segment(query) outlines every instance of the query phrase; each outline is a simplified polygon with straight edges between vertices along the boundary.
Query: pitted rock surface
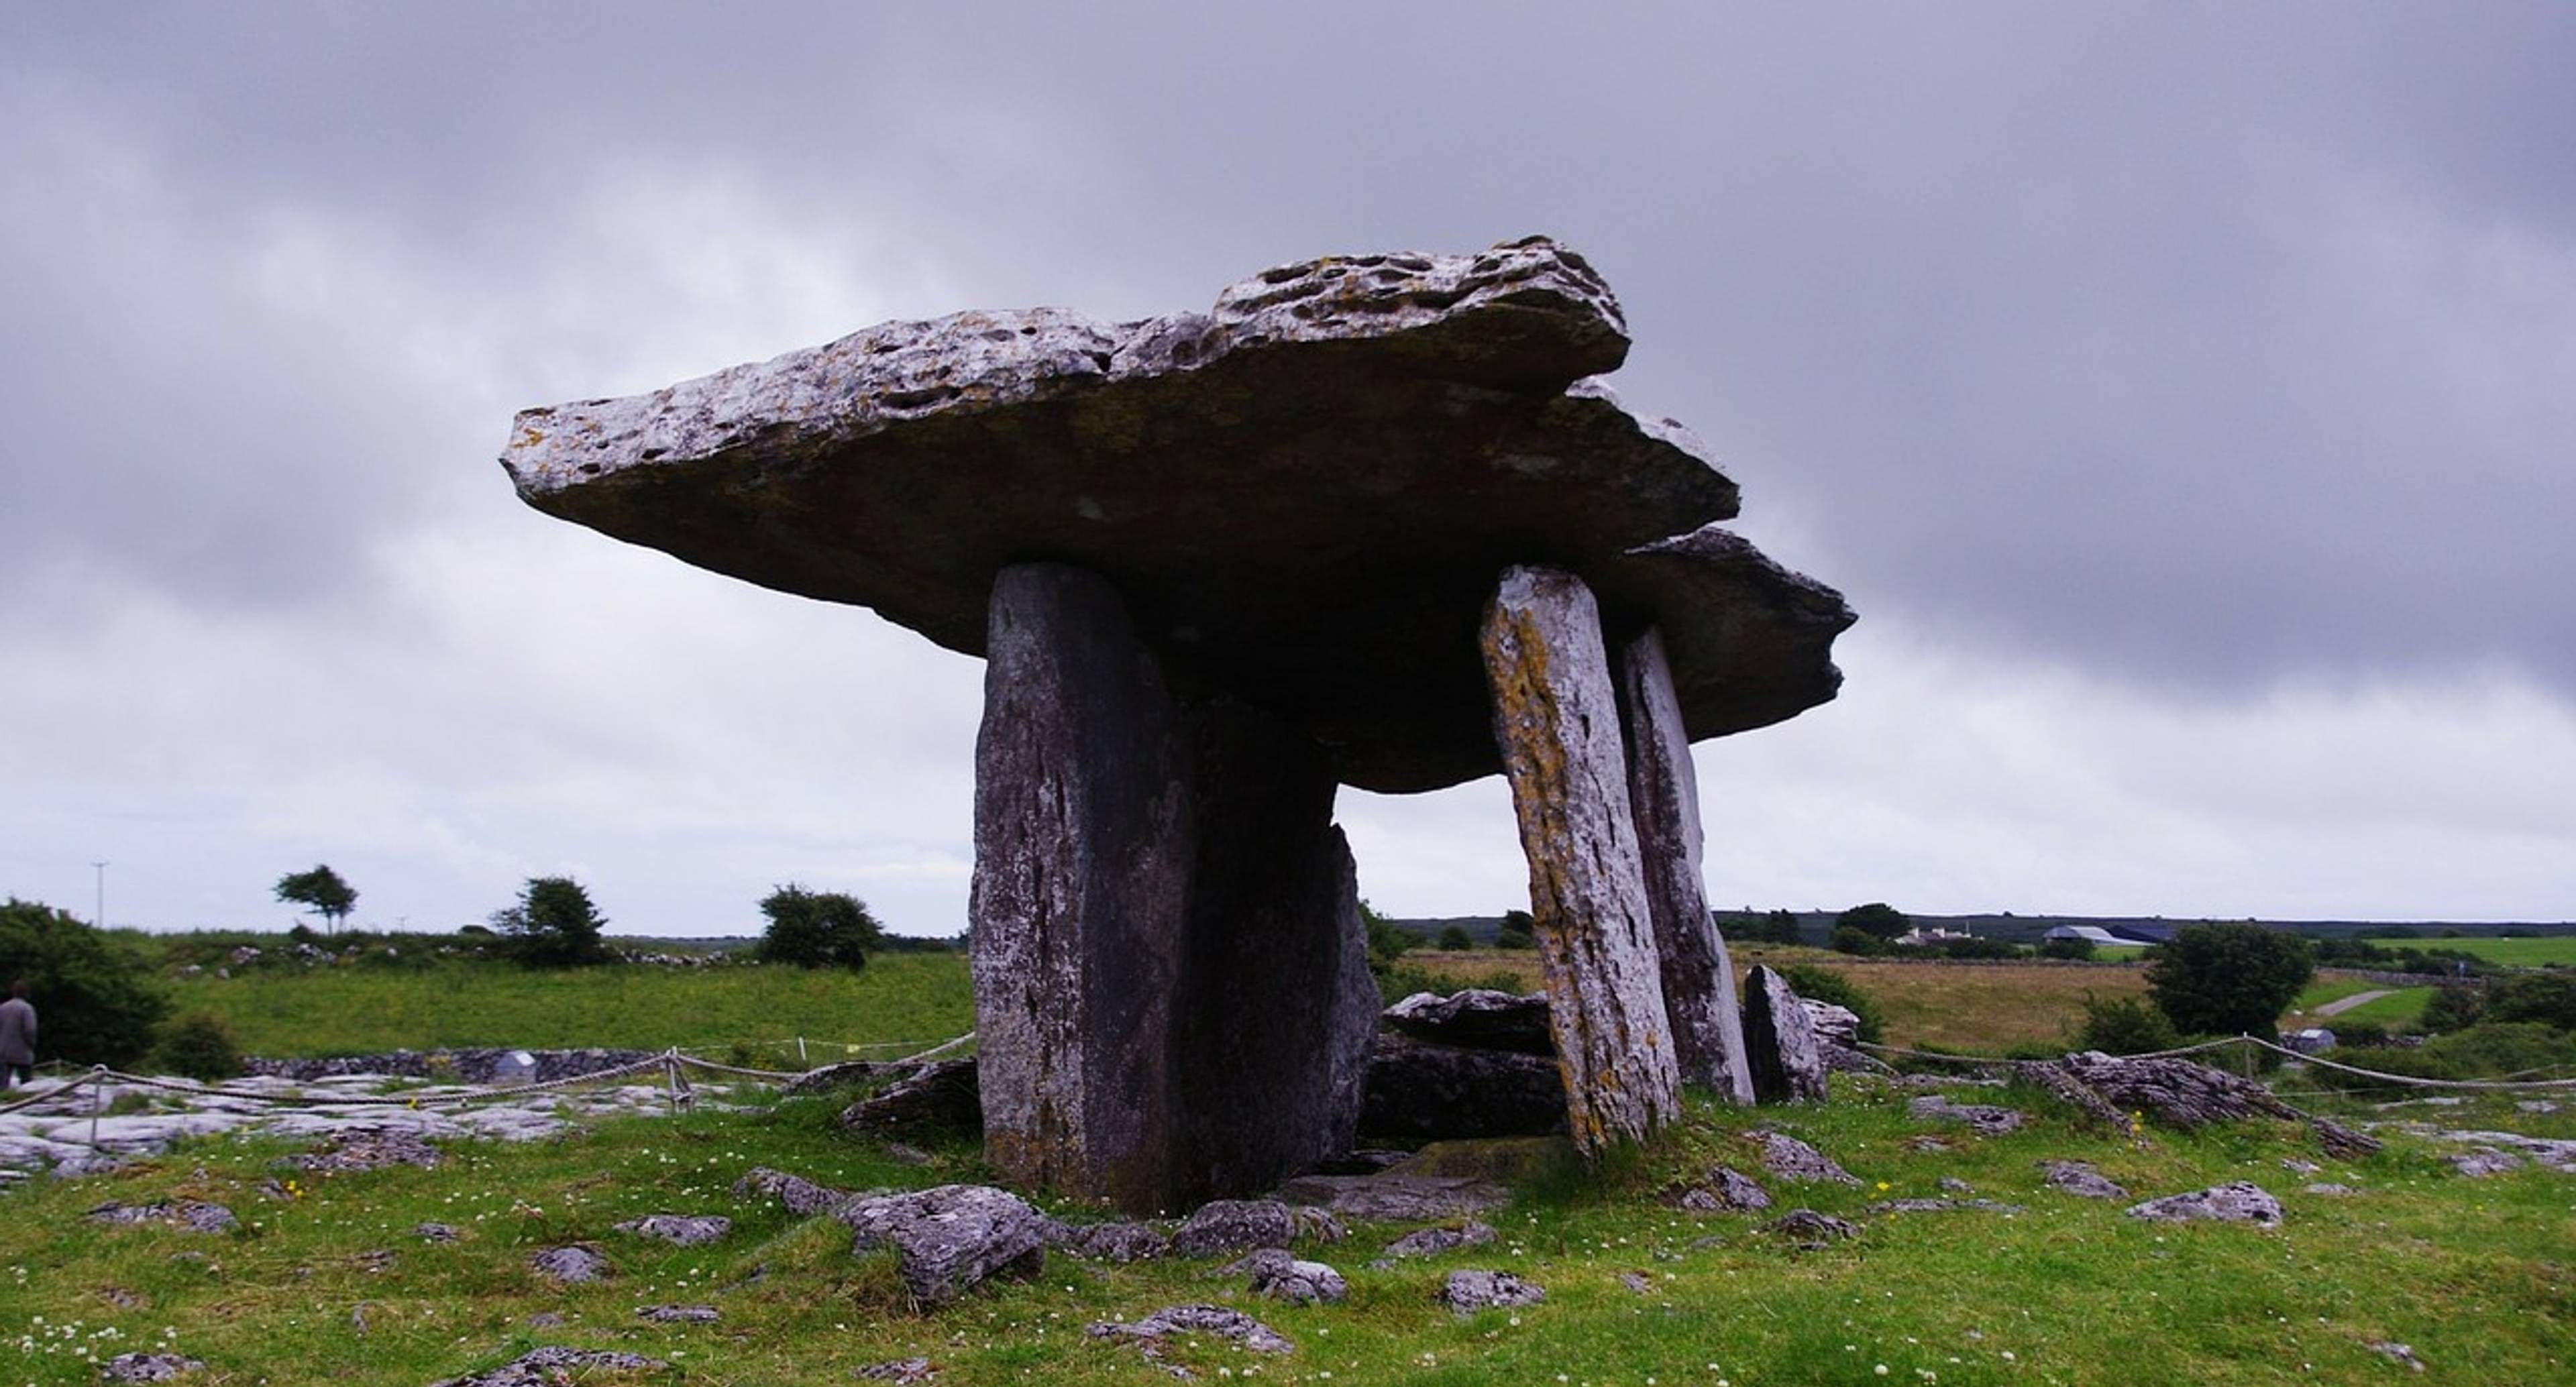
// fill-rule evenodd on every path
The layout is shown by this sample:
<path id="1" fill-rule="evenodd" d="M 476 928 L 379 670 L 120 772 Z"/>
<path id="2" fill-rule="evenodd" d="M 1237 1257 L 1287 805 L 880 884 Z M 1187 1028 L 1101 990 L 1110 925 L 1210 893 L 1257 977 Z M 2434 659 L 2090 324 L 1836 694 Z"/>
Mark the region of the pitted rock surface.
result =
<path id="1" fill-rule="evenodd" d="M 2276 1198 L 2251 1182 L 2231 1182 L 2203 1190 L 2168 1196 L 2136 1204 L 2126 1211 L 2130 1216 L 2151 1221 L 2180 1222 L 2198 1220 L 2250 1223 L 2268 1227 L 2280 1224 L 2284 1211 Z"/>
<path id="2" fill-rule="evenodd" d="M 2101 1199 L 2125 1199 L 2129 1197 L 2129 1190 L 2104 1176 L 2091 1163 L 2068 1160 L 2049 1160 L 2040 1162 L 2044 1175 L 2044 1183 L 2050 1188 L 2079 1197 Z"/>
<path id="3" fill-rule="evenodd" d="M 1758 964 L 1748 972 L 1745 984 L 1743 1025 L 1750 1076 L 1758 1102 L 1823 1102 L 1827 1095 L 1827 1068 L 1810 1012 L 1779 972 Z"/>
<path id="4" fill-rule="evenodd" d="M 1297 1235 L 1296 1215 L 1287 1204 L 1276 1200 L 1216 1200 L 1202 1206 L 1189 1216 L 1171 1238 L 1173 1253 L 1186 1257 L 1202 1257 L 1263 1248 L 1285 1248 Z"/>
<path id="5" fill-rule="evenodd" d="M 1409 1258 L 1435 1256 L 1464 1248 L 1485 1245 L 1496 1240 L 1498 1233 L 1492 1226 L 1471 1219 L 1460 1226 L 1423 1228 L 1405 1235 L 1386 1247 L 1386 1258 Z"/>
<path id="6" fill-rule="evenodd" d="M 128 1205 L 112 1202 L 94 1207 L 86 1214 L 91 1220 L 108 1224 L 167 1223 L 192 1232 L 211 1234 L 232 1233 L 240 1228 L 239 1220 L 231 1210 L 223 1205 L 188 1199 L 180 1199 L 136 1205 Z"/>
<path id="7" fill-rule="evenodd" d="M 1427 992 L 1413 994 L 1385 1009 L 1383 1024 L 1415 1039 L 1432 1044 L 1474 1049 L 1499 1050 L 1546 1057 L 1554 1054 L 1547 997 L 1542 993 L 1520 995 L 1489 989 L 1465 989 L 1446 997 Z"/>
<path id="8" fill-rule="evenodd" d="M 614 1275 L 615 1268 L 606 1258 L 594 1250 L 577 1244 L 539 1250 L 528 1258 L 530 1267 L 542 1276 L 559 1284 L 571 1285 L 586 1284 L 605 1280 Z"/>
<path id="9" fill-rule="evenodd" d="M 2511 1172 L 2525 1164 L 2520 1156 L 2490 1149 L 2449 1155 L 2445 1159 L 2461 1175 L 2473 1178 L 2482 1178 Z"/>
<path id="10" fill-rule="evenodd" d="M 773 1199 L 794 1214 L 807 1217 L 828 1212 L 853 1197 L 851 1193 L 825 1186 L 799 1176 L 766 1167 L 754 1167 L 736 1181 L 731 1190 L 735 1197 L 747 1200 L 759 1198 Z"/>
<path id="11" fill-rule="evenodd" d="M 456 1242 L 460 1236 L 459 1231 L 454 1225 L 436 1222 L 426 1222 L 415 1225 L 410 1231 L 412 1235 L 425 1241 L 442 1244 Z"/>
<path id="12" fill-rule="evenodd" d="M 1709 1168 L 1702 1183 L 1674 1192 L 1664 1201 L 1674 1207 L 1696 1212 L 1751 1212 L 1771 1208 L 1772 1198 L 1759 1183 L 1733 1168 L 1721 1165 Z"/>
<path id="13" fill-rule="evenodd" d="M 833 1212 L 853 1229 L 853 1252 L 891 1245 L 898 1253 L 900 1277 L 915 1299 L 926 1305 L 942 1304 L 993 1276 L 1026 1277 L 1042 1270 L 1049 1219 L 1014 1194 L 985 1186 L 949 1185 L 908 1194 L 852 1200 Z"/>
<path id="14" fill-rule="evenodd" d="M 718 1241 L 731 1231 L 732 1219 L 723 1216 L 656 1213 L 614 1224 L 617 1230 L 686 1247 L 698 1246 Z"/>
<path id="15" fill-rule="evenodd" d="M 2026 1115 L 2017 1110 L 1993 1105 L 1955 1103 L 1945 1096 L 1936 1094 L 1917 1097 L 1910 1101 L 1909 1111 L 1913 1117 L 1961 1123 L 1981 1135 L 2002 1135 L 2019 1129 L 2026 1122 Z"/>
<path id="16" fill-rule="evenodd" d="M 1418 1140 L 1543 1135 L 1565 1130 L 1567 1108 L 1562 1074 L 1551 1056 L 1511 1050 L 1437 1044 L 1392 1031 L 1377 1036 L 1369 1064 L 1358 1125 L 1361 1132 L 1387 1138 Z"/>
<path id="17" fill-rule="evenodd" d="M 2115 1057 L 2099 1052 L 2071 1054 L 2052 1064 L 2025 1066 L 2023 1070 L 2055 1071 L 2106 1102 L 2112 1116 L 2141 1110 L 2179 1128 L 2190 1129 L 2213 1123 L 2268 1117 L 2304 1123 L 2315 1133 L 2327 1153 L 2348 1159 L 2373 1154 L 2381 1147 L 2376 1139 L 2290 1105 L 2259 1084 L 2212 1067 L 2177 1058 Z"/>
<path id="18" fill-rule="evenodd" d="M 1077 1226 L 1058 1225 L 1049 1235 L 1049 1246 L 1087 1260 L 1124 1264 L 1161 1258 L 1172 1250 L 1171 1238 L 1149 1225 L 1136 1222 L 1112 1222 Z"/>
<path id="19" fill-rule="evenodd" d="M 978 1132 L 982 1125 L 977 1061 L 970 1058 L 932 1062 L 906 1072 L 881 1090 L 849 1106 L 840 1116 L 840 1125 L 846 1130 L 882 1135 L 928 1132 Z"/>
<path id="20" fill-rule="evenodd" d="M 1284 1249 L 1266 1248 L 1257 1250 L 1223 1270 L 1225 1274 L 1246 1276 L 1251 1293 L 1294 1304 L 1339 1303 L 1348 1298 L 1348 1286 L 1342 1275 L 1328 1264 L 1299 1259 Z"/>
<path id="21" fill-rule="evenodd" d="M 1762 1164 L 1774 1175 L 1793 1181 L 1825 1181 L 1856 1186 L 1862 1183 L 1837 1163 L 1807 1143 L 1779 1132 L 1763 1131 L 1748 1135 L 1760 1143 Z"/>
<path id="22" fill-rule="evenodd" d="M 1242 1312 L 1215 1305 L 1191 1304 L 1167 1307 L 1134 1322 L 1098 1321 L 1087 1325 L 1085 1333 L 1095 1338 L 1139 1343 L 1150 1359 L 1156 1357 L 1155 1350 L 1160 1341 L 1171 1336 L 1202 1335 L 1235 1340 L 1254 1353 L 1285 1354 L 1294 1352 L 1294 1345 L 1275 1331 Z"/>
<path id="23" fill-rule="evenodd" d="M 638 1309 L 638 1317 L 646 1322 L 657 1323 L 714 1323 L 721 1317 L 715 1307 L 708 1305 L 665 1304 Z"/>
<path id="24" fill-rule="evenodd" d="M 1874 1202 L 1867 1207 L 1872 1213 L 1918 1213 L 1975 1211 L 2008 1214 L 2018 1214 L 2026 1211 L 2025 1206 L 1978 1198 L 1903 1198 Z"/>
<path id="25" fill-rule="evenodd" d="M 1509 1203 L 1512 1192 L 1504 1185 L 1470 1176 L 1423 1175 L 1395 1169 L 1368 1176 L 1304 1176 L 1281 1187 L 1283 1197 L 1324 1208 L 1343 1217 L 1366 1221 L 1410 1222 L 1456 1218 L 1491 1211 Z"/>
<path id="26" fill-rule="evenodd" d="M 935 1380 L 938 1371 L 927 1358 L 916 1358 L 889 1361 L 861 1367 L 854 1371 L 854 1376 L 860 1380 L 893 1382 L 899 1384 L 919 1384 Z"/>
<path id="27" fill-rule="evenodd" d="M 1536 238 L 1476 254 L 1333 257 L 1272 270 L 1223 291 L 1214 309 L 1111 326 L 1059 309 L 981 311 L 871 328 L 825 345 L 626 399 L 582 401 L 519 414 L 502 459 L 524 500 L 549 513 L 782 592 L 867 606 L 953 650 L 983 654 L 993 575 L 1033 554 L 1095 570 L 1116 584 L 1159 654 L 1223 687 L 1252 692 L 1334 751 L 1343 781 L 1384 792 L 1437 789 L 1498 770 L 1473 634 L 1494 573 L 1539 558 L 1594 581 L 1621 629 L 1664 628 L 1686 727 L 1694 741 L 1779 721 L 1834 695 L 1829 643 L 1852 619 L 1837 594 L 1771 565 L 1733 535 L 1704 528 L 1736 514 L 1736 489 L 1680 425 L 1635 417 L 1591 379 L 1625 359 L 1625 326 L 1607 286 L 1576 254 Z"/>
<path id="28" fill-rule="evenodd" d="M 1445 1280 L 1438 1299 L 1462 1319 L 1484 1309 L 1516 1307 L 1544 1302 L 1545 1290 L 1509 1272 L 1478 1269 L 1452 1271 Z"/>
<path id="29" fill-rule="evenodd" d="M 170 1353 L 130 1353 L 118 1354 L 101 1366 L 101 1376 L 106 1381 L 114 1383 L 146 1383 L 171 1381 L 204 1368 L 204 1362 Z"/>
<path id="30" fill-rule="evenodd" d="M 1798 1208 L 1764 1226 L 1766 1231 L 1788 1237 L 1809 1248 L 1819 1248 L 1830 1242 L 1858 1238 L 1860 1230 L 1857 1224 L 1810 1209 Z"/>
<path id="31" fill-rule="evenodd" d="M 592 1370 L 626 1372 L 656 1371 L 668 1366 L 664 1361 L 625 1352 L 548 1346 L 538 1348 L 487 1372 L 433 1383 L 430 1387 L 552 1387 L 574 1379 L 572 1374 Z"/>
<path id="32" fill-rule="evenodd" d="M 393 1128 L 355 1130 L 332 1138 L 320 1151 L 286 1158 L 281 1164 L 316 1172 L 361 1172 L 399 1164 L 434 1169 L 443 1159 L 436 1147 L 417 1133 Z"/>

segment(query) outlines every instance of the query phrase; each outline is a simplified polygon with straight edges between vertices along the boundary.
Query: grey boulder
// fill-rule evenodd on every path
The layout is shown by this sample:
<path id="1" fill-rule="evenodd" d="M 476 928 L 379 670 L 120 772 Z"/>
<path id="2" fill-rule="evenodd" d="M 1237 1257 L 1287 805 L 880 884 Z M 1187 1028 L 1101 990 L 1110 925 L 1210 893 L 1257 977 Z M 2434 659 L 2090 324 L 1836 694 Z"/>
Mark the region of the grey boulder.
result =
<path id="1" fill-rule="evenodd" d="M 1348 1298 L 1348 1286 L 1342 1275 L 1328 1264 L 1299 1259 L 1284 1249 L 1264 1248 L 1253 1252 L 1225 1269 L 1225 1274 L 1248 1276 L 1248 1289 L 1255 1294 L 1294 1304 L 1339 1303 Z"/>
<path id="2" fill-rule="evenodd" d="M 1409 995 L 1384 1011 L 1383 1024 L 1414 1039 L 1433 1044 L 1474 1049 L 1499 1050 L 1546 1057 L 1555 1054 L 1549 1019 L 1549 1004 L 1544 994 L 1519 995 L 1490 989 L 1465 989 L 1446 997 L 1426 992 Z"/>
<path id="3" fill-rule="evenodd" d="M 949 1185 L 908 1194 L 855 1199 L 834 1210 L 835 1216 L 852 1228 L 854 1253 L 890 1246 L 897 1252 L 899 1276 L 912 1296 L 923 1305 L 941 1304 L 994 1276 L 1028 1277 L 1042 1270 L 1049 1219 L 1017 1196 L 987 1186 Z"/>
<path id="4" fill-rule="evenodd" d="M 1545 1290 L 1509 1272 L 1477 1269 L 1452 1271 L 1444 1281 L 1438 1295 L 1439 1301 L 1462 1319 L 1485 1309 L 1518 1307 L 1544 1302 Z"/>
<path id="5" fill-rule="evenodd" d="M 2181 1222 L 2203 1220 L 2277 1226 L 2284 1216 L 2279 1200 L 2253 1183 L 2240 1181 L 2142 1202 L 2127 1209 L 2128 1216 L 2151 1221 Z"/>
<path id="6" fill-rule="evenodd" d="M 1298 1234 L 1296 1215 L 1287 1204 L 1277 1200 L 1216 1200 L 1199 1207 L 1182 1223 L 1171 1239 L 1172 1252 L 1183 1257 L 1201 1257 L 1266 1248 L 1285 1248 Z"/>
<path id="7" fill-rule="evenodd" d="M 731 1230 L 732 1220 L 723 1216 L 656 1213 L 614 1224 L 617 1230 L 686 1247 L 705 1245 L 721 1239 Z"/>

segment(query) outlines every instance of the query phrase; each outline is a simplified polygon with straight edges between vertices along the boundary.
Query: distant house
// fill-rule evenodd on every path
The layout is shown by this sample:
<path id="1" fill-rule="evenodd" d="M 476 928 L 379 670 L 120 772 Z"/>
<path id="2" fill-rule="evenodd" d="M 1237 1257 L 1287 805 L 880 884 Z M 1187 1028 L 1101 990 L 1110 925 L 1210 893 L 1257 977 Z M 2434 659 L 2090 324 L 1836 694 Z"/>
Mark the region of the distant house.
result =
<path id="1" fill-rule="evenodd" d="M 1928 928 L 1916 926 L 1891 941 L 1895 946 L 1918 947 L 1935 945 L 1947 940 L 1973 938 L 1973 933 L 1964 931 L 1953 931 L 1937 926 Z"/>
<path id="2" fill-rule="evenodd" d="M 2096 926 L 2058 925 L 2047 930 L 2042 937 L 2044 941 L 2079 940 L 2099 946 L 2118 946 L 2139 942 L 2119 937 L 2107 929 Z"/>
<path id="3" fill-rule="evenodd" d="M 2174 936 L 2177 926 L 2164 923 L 2124 923 L 2110 927 L 2118 942 L 2153 945 L 2169 942 Z"/>

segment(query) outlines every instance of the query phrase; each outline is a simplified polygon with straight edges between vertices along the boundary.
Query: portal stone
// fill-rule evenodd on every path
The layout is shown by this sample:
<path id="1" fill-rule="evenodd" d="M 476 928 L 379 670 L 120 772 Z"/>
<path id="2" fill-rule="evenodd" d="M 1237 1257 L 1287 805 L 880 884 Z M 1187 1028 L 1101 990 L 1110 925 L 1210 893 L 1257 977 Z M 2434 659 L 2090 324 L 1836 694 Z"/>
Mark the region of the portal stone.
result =
<path id="1" fill-rule="evenodd" d="M 1759 1102 L 1821 1102 L 1826 1098 L 1828 1071 L 1810 1014 L 1783 977 L 1769 967 L 1755 966 L 1746 977 L 1743 1030 L 1755 1096 Z"/>
<path id="2" fill-rule="evenodd" d="M 1739 1104 L 1753 1100 L 1731 962 L 1707 904 L 1702 869 L 1702 836 L 1694 764 L 1661 632 L 1653 627 L 1627 644 L 1621 660 L 1620 704 L 1628 754 L 1628 783 L 1659 960 L 1664 999 L 1682 1079 Z"/>
<path id="3" fill-rule="evenodd" d="M 1493 698 L 1495 727 L 1530 869 L 1532 908 L 1572 1135 L 1579 1149 L 1593 1154 L 1619 1141 L 1639 1139 L 1679 1114 L 1679 1083 L 1627 784 L 1627 764 L 1597 605 L 1583 581 L 1558 570 L 1516 566 L 1506 571 L 1487 612 L 1482 644 Z"/>
<path id="4" fill-rule="evenodd" d="M 1150 1212 L 1267 1186 L 1351 1145 L 1377 1011 L 1348 847 L 1330 819 L 1336 785 L 1322 750 L 1275 718 L 1225 695 L 1188 703 L 1173 694 L 1161 660 L 1137 641 L 1120 600 L 1101 577 L 1059 564 L 1006 568 L 994 587 L 985 720 L 977 746 L 976 871 L 971 911 L 987 1159 L 1011 1180 Z"/>

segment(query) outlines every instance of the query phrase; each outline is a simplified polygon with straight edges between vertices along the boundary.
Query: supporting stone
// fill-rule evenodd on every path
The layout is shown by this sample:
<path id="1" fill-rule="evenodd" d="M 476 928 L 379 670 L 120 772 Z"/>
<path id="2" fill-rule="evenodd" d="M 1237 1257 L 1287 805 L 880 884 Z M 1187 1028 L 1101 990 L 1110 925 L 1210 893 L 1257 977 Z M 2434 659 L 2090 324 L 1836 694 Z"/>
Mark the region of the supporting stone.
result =
<path id="1" fill-rule="evenodd" d="M 1693 760 L 1661 631 L 1651 628 L 1628 643 L 1621 656 L 1620 707 L 1628 757 L 1628 782 L 1648 905 L 1654 928 L 1665 1004 L 1682 1079 L 1738 1104 L 1754 1101 L 1730 958 L 1706 901 L 1702 860 L 1703 838 Z"/>
<path id="2" fill-rule="evenodd" d="M 1006 568 L 993 588 L 985 721 L 978 739 L 973 947 L 987 1158 L 1009 1179 L 1150 1213 L 1262 1189 L 1350 1146 L 1360 1107 L 1379 1000 L 1369 977 L 1351 857 L 1331 814 L 1336 785 L 1324 750 L 1267 713 L 1225 696 L 1190 703 L 1176 696 L 1105 580 L 1062 564 Z"/>
<path id="3" fill-rule="evenodd" d="M 1485 616 L 1482 641 L 1499 745 L 1530 870 L 1532 907 L 1572 1136 L 1587 1155 L 1644 1135 L 1679 1114 L 1679 1083 L 1627 783 L 1627 764 L 1596 601 L 1582 581 L 1560 570 L 1517 566 L 1506 571 Z"/>
<path id="4" fill-rule="evenodd" d="M 1827 1069 L 1811 1015 L 1778 971 L 1758 965 L 1748 972 L 1745 988 L 1744 1027 L 1749 1065 L 1756 1097 L 1760 1102 L 1823 1102 L 1827 1095 Z"/>

